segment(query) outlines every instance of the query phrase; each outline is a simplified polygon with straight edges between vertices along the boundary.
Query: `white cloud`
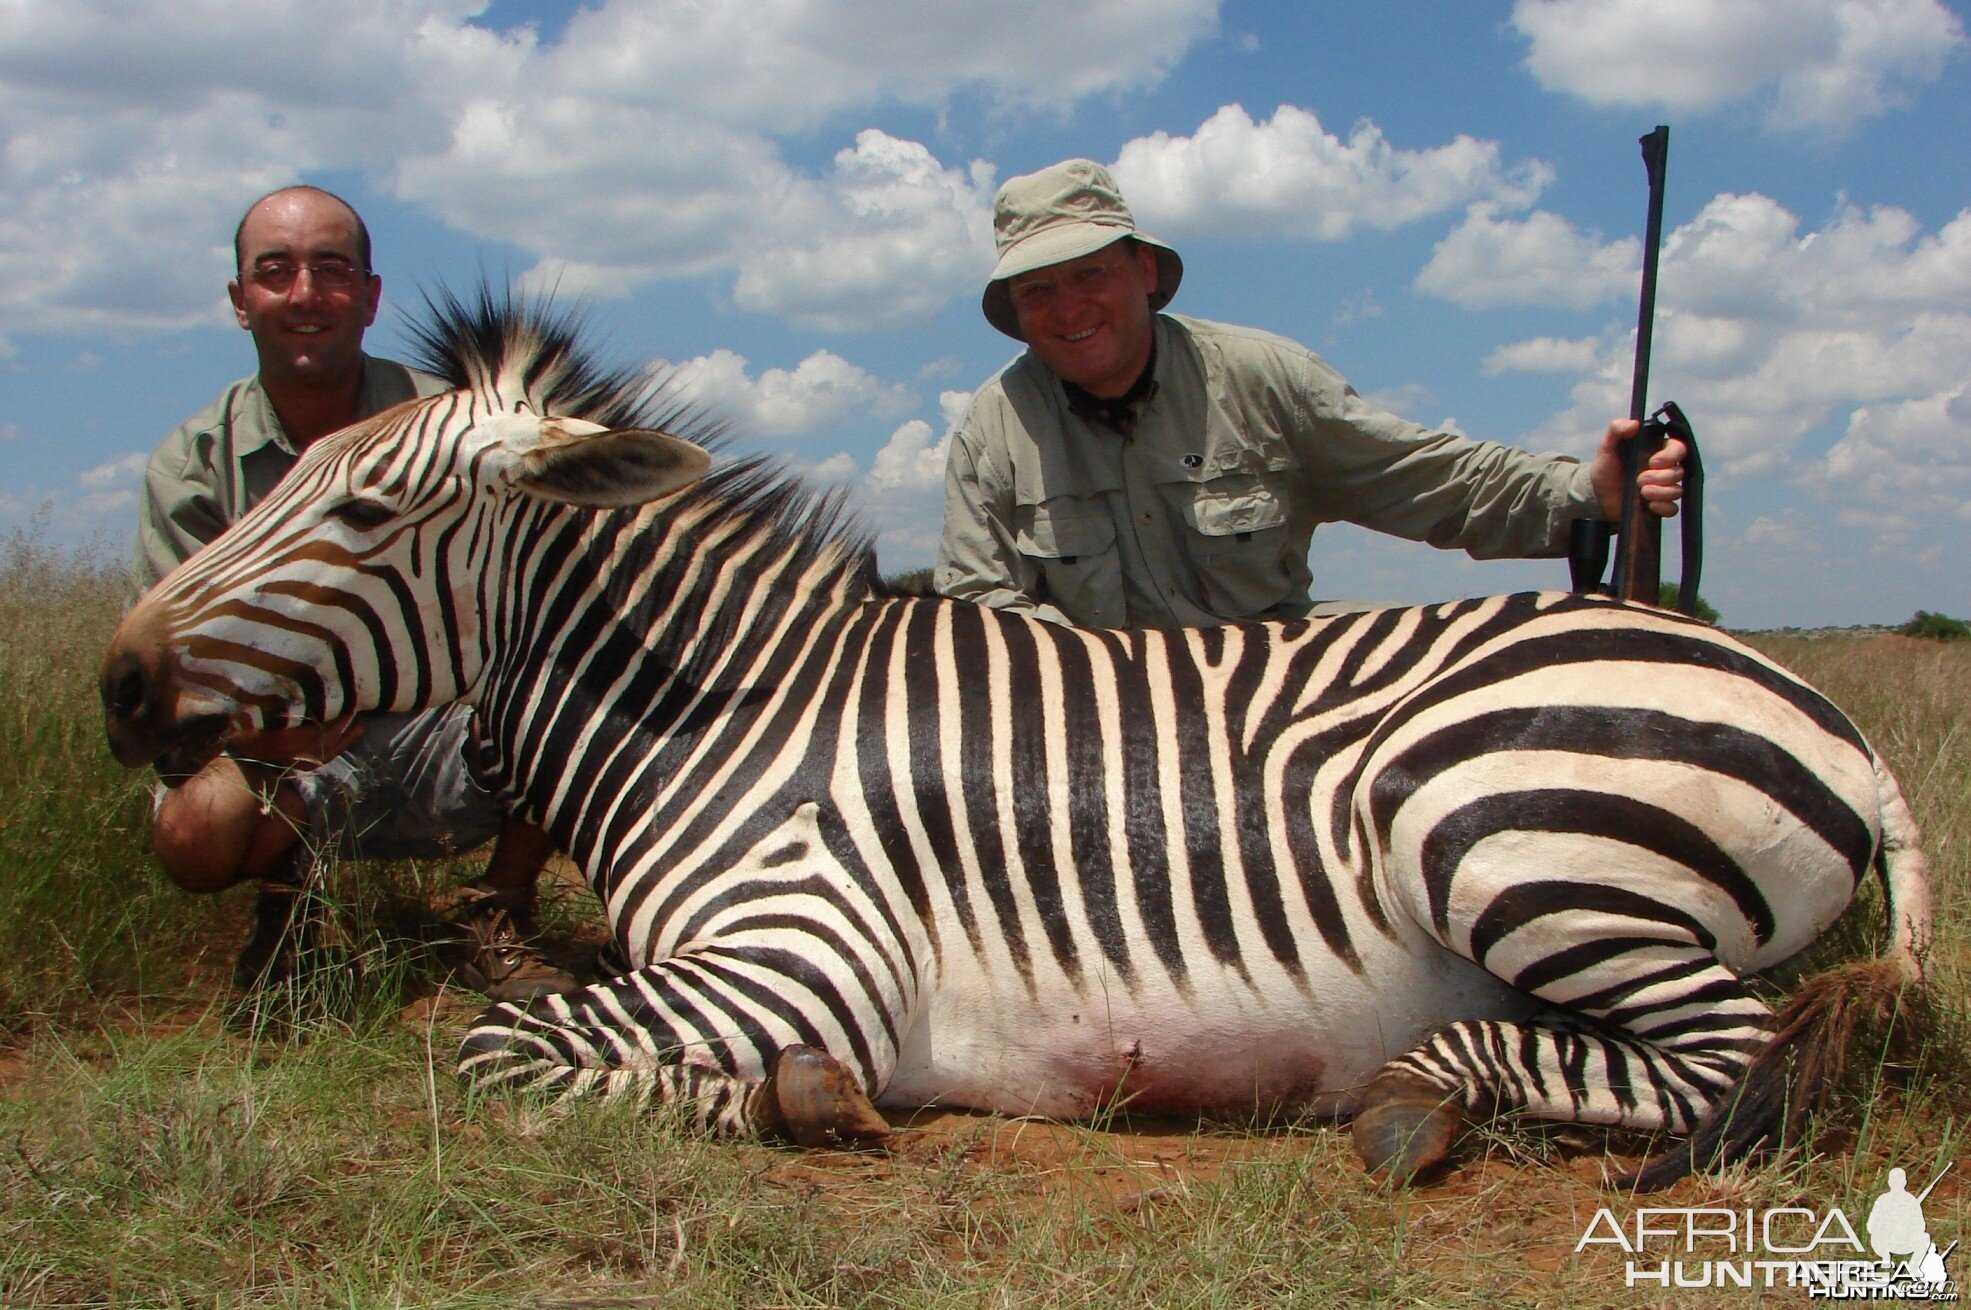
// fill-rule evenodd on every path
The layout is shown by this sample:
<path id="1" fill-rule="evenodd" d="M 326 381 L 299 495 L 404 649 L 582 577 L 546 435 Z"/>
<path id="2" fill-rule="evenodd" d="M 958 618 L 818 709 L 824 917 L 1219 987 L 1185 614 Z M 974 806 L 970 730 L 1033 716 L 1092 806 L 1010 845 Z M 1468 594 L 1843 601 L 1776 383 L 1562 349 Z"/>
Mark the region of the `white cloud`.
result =
<path id="1" fill-rule="evenodd" d="M 476 27 L 476 0 L 196 0 L 134 12 L 113 0 L 0 6 L 0 316 L 13 332 L 175 327 L 223 319 L 230 228 L 253 196 L 304 176 L 352 172 L 478 240 L 510 242 L 539 263 L 528 278 L 586 292 L 622 293 L 654 278 L 706 274 L 737 278 L 731 296 L 739 306 L 833 329 L 885 327 L 921 320 L 970 287 L 990 248 L 982 215 L 992 176 L 982 165 L 946 170 L 921 145 L 867 132 L 820 171 L 790 165 L 780 140 L 812 138 L 852 113 L 898 104 L 940 111 L 961 94 L 998 106 L 1061 110 L 1089 96 L 1152 85 L 1196 42 L 1216 31 L 1217 0 L 1106 0 L 1070 7 L 1033 0 L 962 0 L 930 10 L 903 0 L 709 0 L 691 5 L 612 0 L 576 14 L 555 40 Z"/>
<path id="2" fill-rule="evenodd" d="M 913 419 L 899 427 L 875 457 L 868 478 L 869 485 L 911 493 L 920 493 L 942 487 L 947 446 L 943 441 L 933 442 L 931 425 L 921 420 Z"/>
<path id="3" fill-rule="evenodd" d="M 873 529 L 883 570 L 892 573 L 931 564 L 941 535 L 944 475 L 951 431 L 968 409 L 973 393 L 951 389 L 940 393 L 938 403 L 945 431 L 933 441 L 934 426 L 921 419 L 911 419 L 896 427 L 865 473 L 853 457 L 844 452 L 802 470 L 812 480 L 850 485 L 853 503 Z"/>
<path id="4" fill-rule="evenodd" d="M 931 425 L 917 418 L 900 425 L 874 459 L 869 472 L 856 485 L 856 502 L 874 526 L 881 566 L 889 572 L 928 565 L 933 561 L 942 529 L 944 467 L 949 446 L 949 427 L 941 438 L 933 442 Z"/>
<path id="5" fill-rule="evenodd" d="M 881 418 L 894 417 L 915 405 L 915 395 L 906 386 L 885 384 L 865 370 L 826 350 L 813 352 L 793 369 L 768 369 L 754 377 L 749 372 L 746 358 L 724 348 L 677 365 L 669 375 L 679 397 L 737 422 L 742 432 L 775 438 L 830 428 L 861 412 Z"/>
<path id="6" fill-rule="evenodd" d="M 147 454 L 134 453 L 106 462 L 79 474 L 72 485 L 49 493 L 35 487 L 18 487 L 0 495 L 0 525 L 38 537 L 70 542 L 87 541 L 114 554 L 122 551 L 136 512 L 137 497 L 148 460 Z M 0 437 L 20 436 L 9 424 Z"/>
<path id="7" fill-rule="evenodd" d="M 1385 310 L 1371 288 L 1363 288 L 1357 295 L 1343 297 L 1338 303 L 1331 320 L 1332 325 L 1339 328 L 1360 322 L 1384 318 Z"/>
<path id="8" fill-rule="evenodd" d="M 1473 205 L 1462 223 L 1434 248 L 1431 258 L 1415 279 L 1416 288 L 1473 309 L 1518 305 L 1555 305 L 1581 310 L 1623 295 L 1633 295 L 1641 267 L 1641 242 L 1631 236 L 1604 245 L 1597 234 L 1582 233 L 1561 216 L 1539 210 L 1521 220 L 1502 219 L 1492 204 Z"/>
<path id="9" fill-rule="evenodd" d="M 1851 413 L 1845 434 L 1828 453 L 1822 473 L 1829 495 L 1856 499 L 1873 509 L 1903 518 L 1949 516 L 1971 519 L 1971 390 L 1963 384 L 1945 391 L 1882 405 L 1860 407 Z"/>
<path id="10" fill-rule="evenodd" d="M 973 396 L 972 392 L 961 390 L 946 390 L 939 393 L 939 404 L 942 415 L 948 428 L 960 422 L 969 408 Z"/>
<path id="11" fill-rule="evenodd" d="M 443 6 L 337 0 L 255 4 L 196 2 L 144 8 L 139 18 L 118 4 L 9 5 L 0 18 L 0 311 L 17 330 L 83 331 L 113 327 L 159 328 L 222 320 L 231 228 L 245 204 L 260 193 L 313 170 L 382 168 L 398 153 L 439 148 L 445 139 L 443 108 L 521 52 L 521 45 L 465 25 Z"/>
<path id="12" fill-rule="evenodd" d="M 95 467 L 79 475 L 78 482 L 84 488 L 92 492 L 122 489 L 130 492 L 140 485 L 148 462 L 147 454 L 136 452 Z"/>
<path id="13" fill-rule="evenodd" d="M 804 465 L 797 459 L 789 459 L 788 464 L 809 481 L 822 485 L 847 483 L 853 481 L 860 473 L 860 469 L 853 457 L 844 452 L 830 457 L 817 464 Z"/>
<path id="14" fill-rule="evenodd" d="M 1910 87 L 1936 79 L 1948 58 L 1965 46 L 1962 22 L 1940 0 L 1515 0 L 1512 23 L 1530 42 L 1526 65 L 1542 86 L 1600 106 L 1653 107 L 1686 115 L 1710 112 L 1737 102 L 1764 96 L 1770 124 L 1779 128 L 1845 129 L 1858 120 L 1904 104 Z"/>
<path id="15" fill-rule="evenodd" d="M 1217 31 L 1217 0 L 1101 0 L 1065 7 L 1048 0 L 949 0 L 929 9 L 913 0 L 755 0 L 687 5 L 616 0 L 576 16 L 548 61 L 550 76 L 607 100 L 688 103 L 711 120 L 766 130 L 797 131 L 816 127 L 842 112 L 885 101 L 940 108 L 957 89 L 968 88 L 1000 102 L 1061 110 L 1093 94 L 1153 85 L 1195 42 Z"/>
<path id="16" fill-rule="evenodd" d="M 1423 383 L 1411 382 L 1384 388 L 1373 389 L 1363 394 L 1363 399 L 1373 406 L 1394 414 L 1418 418 L 1438 403 L 1435 394 Z"/>
<path id="17" fill-rule="evenodd" d="M 1932 234 L 1901 209 L 1842 206 L 1819 230 L 1802 233 L 1799 218 L 1763 195 L 1720 195 L 1664 240 L 1650 399 L 1676 398 L 1693 418 L 1712 470 L 1727 482 L 1754 475 L 1788 478 L 1842 508 L 1867 515 L 1959 514 L 1971 498 L 1971 445 L 1964 438 L 1971 412 L 1964 388 L 1971 361 L 1971 209 Z M 1500 347 L 1487 360 L 1488 371 L 1541 370 L 1574 374 L 1571 406 L 1526 439 L 1531 445 L 1578 449 L 1627 403 L 1633 357 L 1633 328 L 1618 319 L 1594 336 L 1564 341 L 1545 337 Z M 1603 285 L 1596 256 L 1614 248 L 1572 242 L 1570 258 L 1584 282 Z M 1806 453 L 1810 435 L 1829 422 L 1845 424 L 1845 434 L 1822 459 Z M 1557 268 L 1526 280 L 1558 304 L 1574 302 Z"/>
<path id="18" fill-rule="evenodd" d="M 827 330 L 893 328 L 928 319 L 950 299 L 956 289 L 970 286 L 990 267 L 992 170 L 976 162 L 968 173 L 942 167 L 924 146 L 869 129 L 859 133 L 854 147 L 836 154 L 834 171 L 806 196 L 798 222 L 783 222 L 739 255 L 734 297 L 740 306 Z"/>
<path id="19" fill-rule="evenodd" d="M 1585 372 L 1596 367 L 1603 345 L 1595 338 L 1571 339 L 1541 337 L 1500 347 L 1491 353 L 1482 365 L 1482 371 L 1488 374 L 1519 372 L 1535 373 L 1544 372 L 1569 373 Z"/>
<path id="20" fill-rule="evenodd" d="M 1386 230 L 1481 200 L 1516 209 L 1530 205 L 1552 180 L 1552 168 L 1538 160 L 1505 167 L 1496 144 L 1461 135 L 1447 145 L 1419 151 L 1396 150 L 1373 123 L 1357 122 L 1346 141 L 1326 130 L 1311 111 L 1282 105 L 1268 122 L 1256 123 L 1240 105 L 1226 105 L 1186 138 L 1160 132 L 1125 143 L 1112 170 L 1143 230 L 1159 236 L 1279 235 L 1335 241 L 1364 229 Z"/>

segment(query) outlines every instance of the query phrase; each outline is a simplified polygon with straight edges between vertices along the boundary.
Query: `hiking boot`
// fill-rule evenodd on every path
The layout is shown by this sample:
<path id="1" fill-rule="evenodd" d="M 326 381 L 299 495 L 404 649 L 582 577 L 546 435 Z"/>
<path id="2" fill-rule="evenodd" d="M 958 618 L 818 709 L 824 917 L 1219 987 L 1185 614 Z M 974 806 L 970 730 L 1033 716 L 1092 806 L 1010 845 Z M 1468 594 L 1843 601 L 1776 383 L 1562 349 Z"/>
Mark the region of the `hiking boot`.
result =
<path id="1" fill-rule="evenodd" d="M 470 885 L 462 889 L 460 903 L 452 918 L 462 937 L 467 954 L 456 972 L 461 982 L 497 1002 L 524 1002 L 540 996 L 576 990 L 580 985 L 572 975 L 553 964 L 534 943 L 539 931 L 534 921 L 531 896 L 489 890 L 482 886 Z"/>
<path id="2" fill-rule="evenodd" d="M 306 885 L 305 858 L 299 856 L 286 867 L 259 882 L 249 934 L 239 951 L 233 969 L 233 984 L 238 991 L 250 994 L 295 980 L 302 955 L 312 951 L 322 934 L 318 904 Z"/>
<path id="3" fill-rule="evenodd" d="M 304 853 L 287 869 L 262 881 L 256 894 L 251 930 L 234 963 L 233 978 L 236 994 L 223 1014 L 227 1027 L 246 1034 L 286 1038 L 300 1035 L 320 1022 L 346 1019 L 363 989 L 366 971 L 361 957 L 351 951 L 316 880 L 313 860 Z"/>

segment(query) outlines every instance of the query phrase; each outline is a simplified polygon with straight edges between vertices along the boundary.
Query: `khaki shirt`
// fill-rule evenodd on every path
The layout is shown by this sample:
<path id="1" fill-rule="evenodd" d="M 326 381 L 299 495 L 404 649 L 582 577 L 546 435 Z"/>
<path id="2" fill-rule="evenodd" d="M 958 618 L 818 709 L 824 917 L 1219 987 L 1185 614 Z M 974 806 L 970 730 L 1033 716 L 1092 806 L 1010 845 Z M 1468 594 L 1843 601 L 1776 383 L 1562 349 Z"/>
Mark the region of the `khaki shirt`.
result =
<path id="1" fill-rule="evenodd" d="M 299 458 L 256 375 L 232 384 L 210 405 L 173 431 L 154 452 L 146 469 L 133 580 L 140 591 L 149 589 L 172 569 L 215 538 L 267 494 Z M 358 416 L 365 419 L 410 399 L 447 391 L 445 382 L 395 362 L 365 355 Z"/>
<path id="2" fill-rule="evenodd" d="M 952 437 L 947 466 L 944 529 L 934 580 L 940 594 L 1090 627 L 1185 626 L 1300 616 L 1311 608 L 1308 548 L 1319 523 L 1344 521 L 1485 558 L 1564 555 L 1571 519 L 1603 517 L 1585 466 L 1567 456 L 1541 455 L 1420 427 L 1370 406 L 1317 355 L 1288 340 L 1265 332 L 1161 314 L 1156 319 L 1156 385 L 1130 439 L 1071 414 L 1060 382 L 1033 354 L 1024 354 L 981 388 Z"/>

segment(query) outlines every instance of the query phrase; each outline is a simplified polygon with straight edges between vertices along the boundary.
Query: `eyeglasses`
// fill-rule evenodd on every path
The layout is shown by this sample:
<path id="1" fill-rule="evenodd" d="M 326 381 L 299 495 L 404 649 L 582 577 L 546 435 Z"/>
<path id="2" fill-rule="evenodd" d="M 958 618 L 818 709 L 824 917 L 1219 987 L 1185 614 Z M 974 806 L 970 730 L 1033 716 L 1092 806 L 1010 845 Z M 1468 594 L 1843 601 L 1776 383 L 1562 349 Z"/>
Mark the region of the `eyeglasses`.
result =
<path id="1" fill-rule="evenodd" d="M 344 261 L 296 263 L 284 260 L 264 260 L 256 264 L 244 274 L 255 285 L 273 294 L 284 294 L 291 290 L 304 268 L 319 291 L 344 291 L 352 289 L 371 275 L 369 270 Z"/>
<path id="2" fill-rule="evenodd" d="M 1082 267 L 1065 276 L 1049 280 L 1034 280 L 1018 283 L 1009 288 L 1010 298 L 1019 311 L 1033 312 L 1053 306 L 1063 294 L 1079 297 L 1095 295 L 1123 266 L 1124 260 L 1111 260 Z"/>

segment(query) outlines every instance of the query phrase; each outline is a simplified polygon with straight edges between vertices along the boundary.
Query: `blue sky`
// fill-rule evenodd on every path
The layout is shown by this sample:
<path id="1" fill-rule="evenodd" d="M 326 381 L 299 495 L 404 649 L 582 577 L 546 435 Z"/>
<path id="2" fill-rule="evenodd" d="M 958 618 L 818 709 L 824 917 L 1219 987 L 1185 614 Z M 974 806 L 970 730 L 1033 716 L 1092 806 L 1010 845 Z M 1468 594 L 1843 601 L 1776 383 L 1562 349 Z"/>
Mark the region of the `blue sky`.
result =
<path id="1" fill-rule="evenodd" d="M 1918 608 L 1971 615 L 1971 70 L 1962 5 L 1935 0 L 1393 0 L 1376 5 L 1195 0 L 955 0 L 934 6 L 885 0 L 600 0 L 585 7 L 509 0 L 206 0 L 143 8 L 106 0 L 0 0 L 0 532 L 31 523 L 58 541 L 127 540 L 144 455 L 253 362 L 224 302 L 232 224 L 255 195 L 300 179 L 341 191 L 370 221 L 387 302 L 370 348 L 389 355 L 419 286 L 509 277 L 585 299 L 613 356 L 670 362 L 700 397 L 813 478 L 850 483 L 891 570 L 927 563 L 936 540 L 944 432 L 965 395 L 1017 350 L 978 316 L 993 189 L 1006 178 L 1075 154 L 1110 163 L 1144 226 L 1187 258 L 1178 311 L 1269 328 L 1304 342 L 1397 413 L 1493 439 L 1581 454 L 1626 403 L 1646 188 L 1635 139 L 1659 122 L 1673 127 L 1652 400 L 1678 399 L 1696 422 L 1712 468 L 1705 594 L 1735 627 L 1902 621 Z M 1566 583 L 1560 561 L 1483 563 L 1335 525 L 1316 537 L 1319 595 L 1413 601 Z"/>

